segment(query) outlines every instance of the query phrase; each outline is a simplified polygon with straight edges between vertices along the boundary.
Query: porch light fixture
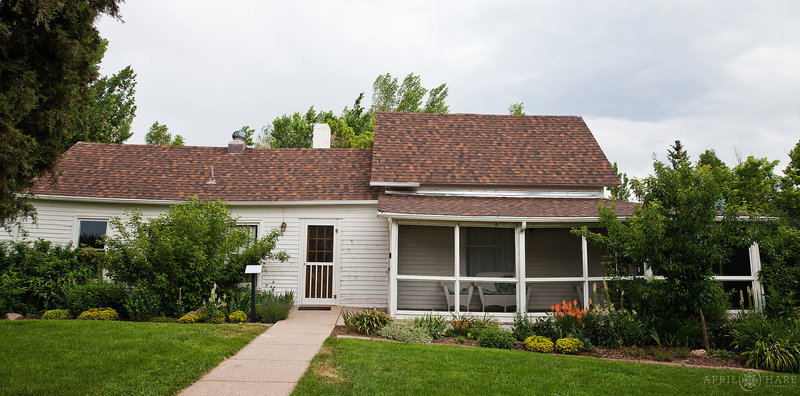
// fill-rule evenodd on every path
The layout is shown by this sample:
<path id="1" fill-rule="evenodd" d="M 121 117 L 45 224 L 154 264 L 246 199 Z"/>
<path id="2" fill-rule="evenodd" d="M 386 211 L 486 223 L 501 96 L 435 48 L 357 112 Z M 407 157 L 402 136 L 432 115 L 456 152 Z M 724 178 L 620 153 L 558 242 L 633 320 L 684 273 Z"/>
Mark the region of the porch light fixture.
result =
<path id="1" fill-rule="evenodd" d="M 287 226 L 286 222 L 282 222 L 281 227 L 280 225 L 280 230 L 282 233 L 286 231 Z"/>
<path id="2" fill-rule="evenodd" d="M 255 323 L 255 313 L 256 285 L 257 279 L 256 275 L 262 272 L 262 265 L 247 265 L 245 269 L 245 274 L 251 274 L 251 295 L 250 318 L 250 322 Z"/>

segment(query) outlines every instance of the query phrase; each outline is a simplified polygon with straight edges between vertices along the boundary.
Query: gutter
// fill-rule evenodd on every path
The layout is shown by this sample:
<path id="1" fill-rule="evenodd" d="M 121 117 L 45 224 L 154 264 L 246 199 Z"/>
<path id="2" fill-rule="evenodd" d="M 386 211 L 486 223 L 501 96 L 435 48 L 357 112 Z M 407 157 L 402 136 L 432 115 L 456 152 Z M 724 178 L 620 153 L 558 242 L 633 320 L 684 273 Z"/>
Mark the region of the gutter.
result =
<path id="1" fill-rule="evenodd" d="M 147 199 L 121 198 L 88 197 L 82 196 L 43 195 L 33 195 L 29 198 L 34 199 L 53 201 L 84 202 L 101 203 L 137 204 L 150 205 L 171 205 L 189 202 L 188 200 L 169 200 Z M 378 200 L 311 200 L 289 201 L 222 201 L 229 206 L 298 206 L 321 205 L 377 205 Z"/>
<path id="2" fill-rule="evenodd" d="M 598 216 L 568 217 L 522 217 L 500 216 L 474 216 L 452 215 L 416 214 L 382 212 L 378 212 L 378 217 L 397 219 L 420 220 L 457 221 L 462 221 L 466 222 L 471 221 L 500 222 L 521 222 L 544 223 L 575 223 L 598 222 Z M 628 217 L 619 217 L 623 219 Z"/>

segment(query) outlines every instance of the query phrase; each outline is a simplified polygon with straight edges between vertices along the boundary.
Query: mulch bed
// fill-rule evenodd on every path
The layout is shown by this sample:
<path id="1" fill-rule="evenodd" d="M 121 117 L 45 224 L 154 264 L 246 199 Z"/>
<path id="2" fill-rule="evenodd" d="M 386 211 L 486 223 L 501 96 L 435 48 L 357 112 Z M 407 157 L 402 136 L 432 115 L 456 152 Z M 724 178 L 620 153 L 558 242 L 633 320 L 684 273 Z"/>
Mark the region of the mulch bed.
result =
<path id="1" fill-rule="evenodd" d="M 583 356 L 599 358 L 609 360 L 668 365 L 675 366 L 698 367 L 724 369 L 734 369 L 741 370 L 749 368 L 739 363 L 736 358 L 726 359 L 714 357 L 691 355 L 679 358 L 673 350 L 663 347 L 653 347 L 645 348 L 629 347 L 631 348 L 615 349 L 596 348 L 592 350 L 582 352 L 577 356 Z M 367 339 L 374 340 L 396 342 L 376 335 L 367 336 L 356 332 L 349 331 L 343 326 L 335 326 L 330 337 Z M 479 347 L 477 341 L 460 339 L 449 337 L 443 337 L 432 342 L 432 344 L 472 347 Z M 663 356 L 669 354 L 671 361 L 656 361 L 653 356 L 654 352 Z M 518 342 L 513 349 L 524 350 L 524 346 Z"/>
<path id="2" fill-rule="evenodd" d="M 698 367 L 734 369 L 751 369 L 741 364 L 736 358 L 727 359 L 715 357 L 691 355 L 684 357 L 678 357 L 674 351 L 668 348 L 662 347 L 654 347 L 641 349 L 636 347 L 619 349 L 610 349 L 596 348 L 590 351 L 584 351 L 580 355 L 612 360 L 662 364 L 669 365 Z M 671 361 L 656 361 L 651 353 L 658 350 L 662 351 L 670 355 Z"/>

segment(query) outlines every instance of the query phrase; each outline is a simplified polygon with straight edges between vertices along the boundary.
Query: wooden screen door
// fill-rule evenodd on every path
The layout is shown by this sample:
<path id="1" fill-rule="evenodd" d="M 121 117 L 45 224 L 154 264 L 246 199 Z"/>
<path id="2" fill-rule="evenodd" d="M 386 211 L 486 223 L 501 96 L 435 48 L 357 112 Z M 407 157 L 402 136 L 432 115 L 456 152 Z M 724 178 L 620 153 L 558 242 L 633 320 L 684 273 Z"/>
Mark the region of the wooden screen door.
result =
<path id="1" fill-rule="evenodd" d="M 335 235 L 337 230 L 334 225 L 308 225 L 306 229 L 306 246 L 303 300 L 303 304 L 336 304 L 337 295 L 335 277 L 335 261 L 337 260 Z"/>

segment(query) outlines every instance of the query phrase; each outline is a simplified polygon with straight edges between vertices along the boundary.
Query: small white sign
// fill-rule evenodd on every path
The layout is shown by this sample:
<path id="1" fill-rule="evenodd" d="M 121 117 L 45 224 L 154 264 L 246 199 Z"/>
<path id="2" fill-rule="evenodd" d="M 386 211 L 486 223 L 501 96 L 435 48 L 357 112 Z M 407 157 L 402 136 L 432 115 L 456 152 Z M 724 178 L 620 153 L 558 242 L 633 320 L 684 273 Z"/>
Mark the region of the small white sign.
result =
<path id="1" fill-rule="evenodd" d="M 246 274 L 258 274 L 262 272 L 262 266 L 260 265 L 247 265 L 245 271 Z"/>

